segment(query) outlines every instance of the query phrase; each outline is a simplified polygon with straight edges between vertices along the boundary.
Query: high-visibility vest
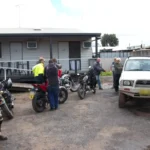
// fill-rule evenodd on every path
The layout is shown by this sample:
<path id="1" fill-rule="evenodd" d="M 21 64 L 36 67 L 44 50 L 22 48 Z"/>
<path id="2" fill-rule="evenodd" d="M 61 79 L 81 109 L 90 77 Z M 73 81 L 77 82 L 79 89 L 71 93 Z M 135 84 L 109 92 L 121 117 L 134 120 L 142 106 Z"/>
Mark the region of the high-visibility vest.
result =
<path id="1" fill-rule="evenodd" d="M 43 63 L 40 63 L 36 65 L 32 68 L 32 71 L 34 75 L 34 77 L 36 77 L 40 74 L 43 74 L 44 76 L 44 67 Z"/>

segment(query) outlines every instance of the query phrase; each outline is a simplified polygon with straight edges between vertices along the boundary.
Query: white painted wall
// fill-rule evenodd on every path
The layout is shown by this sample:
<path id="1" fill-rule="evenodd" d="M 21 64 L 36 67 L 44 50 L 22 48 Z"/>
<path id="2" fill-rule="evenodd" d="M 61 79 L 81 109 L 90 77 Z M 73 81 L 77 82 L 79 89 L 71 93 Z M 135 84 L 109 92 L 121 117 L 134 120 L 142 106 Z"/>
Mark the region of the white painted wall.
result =
<path id="1" fill-rule="evenodd" d="M 30 68 L 32 68 L 32 66 L 36 64 L 36 62 L 40 56 L 42 56 L 46 59 L 49 60 L 50 58 L 50 42 L 49 38 L 38 38 L 34 39 L 26 38 L 0 38 L 0 42 L 2 43 L 2 58 L 0 58 L 0 61 L 10 61 L 10 43 L 13 42 L 20 42 L 23 44 L 22 47 L 22 52 L 23 60 L 32 60 L 32 63 L 30 63 Z M 63 65 L 63 69 L 69 70 L 69 60 L 68 58 L 69 56 L 69 46 L 68 41 L 78 41 L 80 40 L 81 42 L 89 39 L 89 37 L 56 37 L 58 38 L 53 38 L 52 41 L 53 57 L 57 59 L 68 59 L 68 60 L 60 60 L 60 64 L 61 62 Z M 87 70 L 88 64 L 88 59 L 92 57 L 92 49 L 83 49 L 81 44 L 81 70 Z M 36 40 L 37 42 L 37 49 L 27 49 L 27 41 L 31 41 L 29 40 Z M 17 62 L 17 57 L 16 60 Z"/>

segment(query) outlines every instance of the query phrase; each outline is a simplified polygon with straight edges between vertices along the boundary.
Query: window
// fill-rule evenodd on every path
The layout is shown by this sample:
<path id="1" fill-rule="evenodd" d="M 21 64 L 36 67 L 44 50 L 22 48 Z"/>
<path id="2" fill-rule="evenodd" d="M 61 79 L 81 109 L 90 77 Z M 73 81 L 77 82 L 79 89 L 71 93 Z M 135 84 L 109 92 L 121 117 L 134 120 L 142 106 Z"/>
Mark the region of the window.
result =
<path id="1" fill-rule="evenodd" d="M 83 48 L 91 48 L 91 41 L 84 41 L 83 44 Z"/>
<path id="2" fill-rule="evenodd" d="M 70 70 L 74 70 L 74 72 L 77 68 L 77 70 L 81 70 L 81 61 L 79 60 L 69 60 Z"/>
<path id="3" fill-rule="evenodd" d="M 123 70 L 128 71 L 150 71 L 150 59 L 133 59 L 129 60 L 126 62 L 125 69 Z"/>
<path id="4" fill-rule="evenodd" d="M 0 58 L 2 58 L 2 44 L 0 42 Z"/>
<path id="5" fill-rule="evenodd" d="M 37 48 L 37 42 L 35 41 L 28 41 L 27 44 L 27 48 L 30 49 L 35 48 L 33 49 Z"/>

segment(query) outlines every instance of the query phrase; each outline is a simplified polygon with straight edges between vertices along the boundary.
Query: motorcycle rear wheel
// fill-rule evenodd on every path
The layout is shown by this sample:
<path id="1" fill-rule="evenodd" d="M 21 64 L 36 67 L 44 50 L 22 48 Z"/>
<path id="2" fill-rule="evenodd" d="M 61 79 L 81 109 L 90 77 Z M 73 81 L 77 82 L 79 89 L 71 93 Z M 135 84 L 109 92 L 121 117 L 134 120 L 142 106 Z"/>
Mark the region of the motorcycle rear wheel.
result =
<path id="1" fill-rule="evenodd" d="M 44 111 L 45 107 L 44 108 L 45 104 L 44 101 L 45 101 L 44 97 L 39 94 L 35 94 L 32 100 L 32 106 L 34 110 L 34 111 L 39 113 Z"/>

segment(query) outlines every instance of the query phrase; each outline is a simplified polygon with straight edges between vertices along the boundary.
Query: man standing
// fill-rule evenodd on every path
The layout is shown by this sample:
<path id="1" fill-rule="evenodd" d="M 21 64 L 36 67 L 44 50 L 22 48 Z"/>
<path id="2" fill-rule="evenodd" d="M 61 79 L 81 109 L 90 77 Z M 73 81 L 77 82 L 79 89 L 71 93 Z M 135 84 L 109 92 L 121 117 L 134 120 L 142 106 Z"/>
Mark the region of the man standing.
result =
<path id="1" fill-rule="evenodd" d="M 35 82 L 39 84 L 43 83 L 44 81 L 45 83 L 44 74 L 44 63 L 45 61 L 43 57 L 40 57 L 39 59 L 39 63 L 35 65 L 32 69 L 33 75 L 34 73 Z"/>
<path id="2" fill-rule="evenodd" d="M 48 96 L 50 103 L 50 110 L 56 110 L 58 107 L 59 102 L 58 99 L 59 87 L 58 74 L 58 70 L 56 66 L 53 62 L 53 60 L 50 60 L 48 65 L 46 69 L 46 74 L 48 81 Z"/>
<path id="3" fill-rule="evenodd" d="M 111 88 L 115 88 L 115 75 L 114 74 L 115 70 L 114 66 L 116 62 L 116 57 L 115 57 L 113 62 L 112 63 L 110 70 L 112 71 L 113 79 L 113 87 Z"/>
<path id="4" fill-rule="evenodd" d="M 57 62 L 56 58 L 53 58 L 52 60 L 54 64 L 54 66 L 55 64 L 57 68 L 59 69 L 63 66 L 61 64 L 57 63 Z"/>
<path id="5" fill-rule="evenodd" d="M 100 62 L 100 58 L 97 58 L 96 62 L 93 67 L 94 69 L 94 70 L 96 77 L 97 82 L 100 90 L 103 90 L 102 85 L 101 87 L 100 74 L 101 72 L 105 72 L 105 70 L 101 67 Z"/>
<path id="6" fill-rule="evenodd" d="M 118 92 L 119 81 L 121 74 L 123 66 L 121 63 L 121 59 L 119 58 L 117 58 L 116 61 L 115 65 L 114 63 L 115 73 L 114 71 L 115 79 L 115 91 Z"/>
<path id="7" fill-rule="evenodd" d="M 1 109 L 0 111 L 0 141 L 8 140 L 7 139 L 7 137 L 3 136 L 1 132 L 1 127 L 3 120 L 2 114 L 1 113 Z"/>

